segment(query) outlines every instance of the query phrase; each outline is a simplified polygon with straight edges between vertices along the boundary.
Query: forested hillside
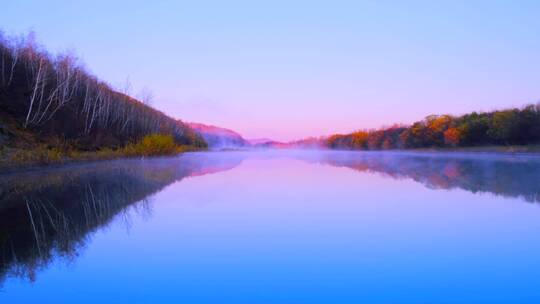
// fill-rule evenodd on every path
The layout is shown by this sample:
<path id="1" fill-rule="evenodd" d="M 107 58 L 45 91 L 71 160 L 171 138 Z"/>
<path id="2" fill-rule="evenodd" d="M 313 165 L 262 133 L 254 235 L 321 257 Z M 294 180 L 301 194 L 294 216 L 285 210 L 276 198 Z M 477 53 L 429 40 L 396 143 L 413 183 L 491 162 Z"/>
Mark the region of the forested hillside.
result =
<path id="1" fill-rule="evenodd" d="M 185 124 L 162 113 L 129 96 L 119 92 L 87 71 L 74 56 L 65 54 L 53 56 L 37 43 L 32 33 L 26 37 L 7 37 L 0 34 L 0 144 L 4 152 L 9 148 L 27 149 L 37 145 L 46 147 L 90 151 L 106 148 L 119 148 L 138 141 L 145 136 L 156 134 L 173 137 L 175 144 L 197 147 L 204 147 L 206 142 Z"/>
<path id="2" fill-rule="evenodd" d="M 391 127 L 377 130 L 361 130 L 350 134 L 342 135 L 337 134 L 329 137 L 326 142 L 328 147 L 336 149 L 350 149 L 371 150 L 455 147 L 499 146 L 540 144 L 540 104 L 522 107 L 504 110 L 480 113 L 475 112 L 457 117 L 449 115 L 432 115 L 409 126 L 395 125 Z"/>

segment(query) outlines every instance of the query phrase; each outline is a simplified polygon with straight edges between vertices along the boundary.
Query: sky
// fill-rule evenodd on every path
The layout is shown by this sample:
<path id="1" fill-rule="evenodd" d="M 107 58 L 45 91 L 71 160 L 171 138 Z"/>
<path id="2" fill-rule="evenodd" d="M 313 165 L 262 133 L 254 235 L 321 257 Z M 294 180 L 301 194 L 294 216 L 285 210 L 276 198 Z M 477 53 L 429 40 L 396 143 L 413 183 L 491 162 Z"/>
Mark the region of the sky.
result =
<path id="1" fill-rule="evenodd" d="M 307 137 L 349 132 L 364 128 L 376 128 L 395 123 L 411 123 L 431 114 L 462 114 L 472 111 L 485 111 L 534 103 L 540 99 L 540 1 L 273 1 L 45 1 L 5 0 L 0 9 L 0 28 L 9 35 L 34 31 L 39 42 L 53 53 L 74 51 L 90 71 L 117 88 L 124 88 L 130 82 L 132 95 L 150 89 L 155 97 L 151 105 L 175 118 L 230 128 L 249 138 L 271 138 L 284 141 Z"/>

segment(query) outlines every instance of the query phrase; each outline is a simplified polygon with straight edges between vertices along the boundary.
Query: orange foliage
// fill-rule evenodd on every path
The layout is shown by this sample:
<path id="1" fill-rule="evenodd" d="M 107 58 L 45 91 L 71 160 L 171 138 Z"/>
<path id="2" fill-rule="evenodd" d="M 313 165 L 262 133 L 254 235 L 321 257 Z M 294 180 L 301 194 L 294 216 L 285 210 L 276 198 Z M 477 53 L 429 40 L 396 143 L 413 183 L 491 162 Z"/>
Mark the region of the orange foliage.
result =
<path id="1" fill-rule="evenodd" d="M 358 131 L 352 134 L 352 147 L 355 148 L 361 148 L 365 147 L 366 143 L 367 142 L 369 133 L 365 131 Z"/>
<path id="2" fill-rule="evenodd" d="M 460 140 L 462 135 L 460 130 L 456 128 L 448 128 L 444 133 L 445 142 L 448 144 L 455 146 L 459 144 Z"/>
<path id="3" fill-rule="evenodd" d="M 447 115 L 440 115 L 442 116 L 437 116 L 432 118 L 428 120 L 428 128 L 435 132 L 441 132 L 447 128 L 451 121 L 451 117 Z"/>

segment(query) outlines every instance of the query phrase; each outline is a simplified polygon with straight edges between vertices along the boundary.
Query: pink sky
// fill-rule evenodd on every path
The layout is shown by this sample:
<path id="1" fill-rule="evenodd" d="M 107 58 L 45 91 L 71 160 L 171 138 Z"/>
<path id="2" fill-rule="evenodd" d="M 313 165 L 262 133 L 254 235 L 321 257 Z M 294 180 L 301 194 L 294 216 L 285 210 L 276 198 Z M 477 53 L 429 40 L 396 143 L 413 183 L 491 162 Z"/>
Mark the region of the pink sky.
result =
<path id="1" fill-rule="evenodd" d="M 6 2 L 0 12 L 0 28 L 10 33 L 21 33 L 33 29 L 42 43 L 52 51 L 74 49 L 97 76 L 118 87 L 129 77 L 135 94 L 146 87 L 155 93 L 153 106 L 177 118 L 232 128 L 248 138 L 262 137 L 285 140 L 378 127 L 396 122 L 409 123 L 431 114 L 460 114 L 475 110 L 489 110 L 535 102 L 540 98 L 540 41 L 537 34 L 540 23 L 537 14 L 540 4 L 533 2 L 519 4 L 488 1 L 435 3 L 427 2 L 394 3 L 328 2 L 324 4 L 308 1 L 274 1 L 266 4 L 244 1 L 193 3 L 133 1 L 112 3 L 102 0 L 85 4 L 57 1 L 22 1 Z"/>

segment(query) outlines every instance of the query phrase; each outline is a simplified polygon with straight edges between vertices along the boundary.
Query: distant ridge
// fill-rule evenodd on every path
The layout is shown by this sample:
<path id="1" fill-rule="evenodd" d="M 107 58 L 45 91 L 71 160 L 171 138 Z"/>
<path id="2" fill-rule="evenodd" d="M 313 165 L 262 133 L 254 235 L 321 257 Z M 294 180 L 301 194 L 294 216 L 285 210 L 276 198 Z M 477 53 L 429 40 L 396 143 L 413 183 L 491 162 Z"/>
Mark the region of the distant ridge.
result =
<path id="1" fill-rule="evenodd" d="M 247 140 L 250 144 L 256 146 L 254 145 L 259 145 L 268 143 L 277 142 L 273 140 L 268 138 L 258 138 L 256 139 L 249 139 Z"/>
<path id="2" fill-rule="evenodd" d="M 238 148 L 250 146 L 250 143 L 246 140 L 238 133 L 232 130 L 225 128 L 199 123 L 191 122 L 186 124 L 197 133 L 202 137 L 203 137 L 208 144 L 210 148 L 215 149 L 219 149 Z"/>

